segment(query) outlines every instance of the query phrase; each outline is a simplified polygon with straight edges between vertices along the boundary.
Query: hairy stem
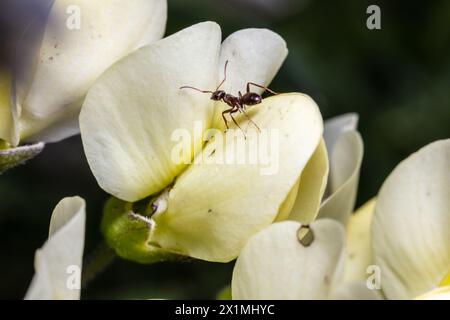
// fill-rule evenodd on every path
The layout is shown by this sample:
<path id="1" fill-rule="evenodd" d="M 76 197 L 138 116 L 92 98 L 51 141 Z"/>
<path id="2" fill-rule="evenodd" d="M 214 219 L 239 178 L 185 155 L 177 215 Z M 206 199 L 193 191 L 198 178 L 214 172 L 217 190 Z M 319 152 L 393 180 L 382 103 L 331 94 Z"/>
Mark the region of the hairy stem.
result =
<path id="1" fill-rule="evenodd" d="M 105 243 L 101 242 L 98 246 L 89 256 L 84 262 L 83 270 L 82 275 L 82 288 L 85 288 L 88 284 L 93 279 L 113 262 L 116 256 L 116 252 Z"/>

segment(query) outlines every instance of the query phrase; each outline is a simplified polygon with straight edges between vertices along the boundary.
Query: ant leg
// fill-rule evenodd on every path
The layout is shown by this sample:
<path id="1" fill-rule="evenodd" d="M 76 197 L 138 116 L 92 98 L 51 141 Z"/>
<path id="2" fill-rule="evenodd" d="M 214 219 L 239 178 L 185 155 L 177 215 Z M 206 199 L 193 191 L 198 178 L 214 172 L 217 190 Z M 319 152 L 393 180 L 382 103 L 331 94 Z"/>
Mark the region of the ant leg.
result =
<path id="1" fill-rule="evenodd" d="M 242 109 L 242 113 L 246 116 L 249 121 L 250 122 L 257 128 L 260 133 L 261 131 L 261 129 L 259 127 L 250 117 L 245 111 L 245 110 Z"/>
<path id="2" fill-rule="evenodd" d="M 217 91 L 223 84 L 226 80 L 227 76 L 227 71 L 228 59 L 225 63 L 224 70 L 224 78 L 219 85 L 216 90 Z"/>
<path id="3" fill-rule="evenodd" d="M 239 125 L 235 119 L 232 114 L 240 110 L 240 108 L 238 107 L 231 107 L 231 108 L 226 110 L 222 112 L 222 117 L 224 121 L 227 128 L 228 129 L 229 129 L 228 122 L 225 116 L 226 113 L 230 114 L 230 116 L 235 125 L 243 132 L 245 138 L 246 140 L 246 136 L 245 133 Z"/>
<path id="4" fill-rule="evenodd" d="M 277 95 L 278 93 L 270 89 L 269 88 L 262 85 L 257 84 L 252 82 L 248 82 L 246 88 L 248 93 L 249 91 L 250 93 L 250 85 L 251 85 L 264 89 L 264 90 L 269 92 L 274 95 Z"/>
<path id="5" fill-rule="evenodd" d="M 237 106 L 234 110 L 230 111 L 230 116 L 232 120 L 235 124 L 242 132 L 243 134 L 245 139 L 246 139 L 246 135 L 245 133 L 239 125 L 233 116 L 233 113 L 237 112 L 241 109 L 238 107 Z"/>
<path id="6" fill-rule="evenodd" d="M 234 107 L 231 108 L 226 110 L 222 112 L 222 117 L 226 126 L 227 130 L 228 128 L 229 130 L 228 121 L 225 116 L 226 113 L 231 113 L 232 110 L 233 112 Z"/>

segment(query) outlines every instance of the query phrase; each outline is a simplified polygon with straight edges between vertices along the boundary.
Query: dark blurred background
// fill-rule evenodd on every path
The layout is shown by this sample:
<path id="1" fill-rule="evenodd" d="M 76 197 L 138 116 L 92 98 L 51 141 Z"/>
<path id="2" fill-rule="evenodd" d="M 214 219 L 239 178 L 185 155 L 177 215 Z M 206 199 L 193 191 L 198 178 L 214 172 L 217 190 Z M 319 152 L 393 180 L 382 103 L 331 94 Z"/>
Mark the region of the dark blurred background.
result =
<path id="1" fill-rule="evenodd" d="M 212 19 L 222 26 L 224 37 L 241 28 L 256 27 L 269 28 L 277 32 L 286 40 L 290 51 L 287 60 L 271 86 L 275 90 L 280 92 L 299 91 L 311 95 L 318 103 L 325 119 L 348 112 L 357 112 L 360 116 L 359 128 L 365 143 L 365 155 L 361 173 L 358 206 L 376 194 L 383 181 L 398 162 L 421 147 L 435 140 L 450 137 L 450 1 L 378 1 L 248 0 L 197 0 L 191 1 L 169 0 L 167 35 L 198 22 Z M 87 223 L 86 256 L 94 249 L 101 238 L 98 228 L 103 204 L 107 196 L 97 185 L 86 163 L 79 136 L 47 147 L 42 154 L 24 166 L 15 169 L 0 176 L 0 298 L 22 299 L 32 277 L 34 253 L 46 240 L 51 212 L 58 201 L 64 196 L 79 195 L 87 200 L 88 219 Z M 83 293 L 82 298 L 213 298 L 231 279 L 232 264 L 217 264 L 201 262 L 169 263 L 147 266 L 116 259 L 108 269 L 94 280 Z M 381 9 L 381 30 L 367 30 L 366 25 L 366 9 L 369 4 L 378 4 Z"/>

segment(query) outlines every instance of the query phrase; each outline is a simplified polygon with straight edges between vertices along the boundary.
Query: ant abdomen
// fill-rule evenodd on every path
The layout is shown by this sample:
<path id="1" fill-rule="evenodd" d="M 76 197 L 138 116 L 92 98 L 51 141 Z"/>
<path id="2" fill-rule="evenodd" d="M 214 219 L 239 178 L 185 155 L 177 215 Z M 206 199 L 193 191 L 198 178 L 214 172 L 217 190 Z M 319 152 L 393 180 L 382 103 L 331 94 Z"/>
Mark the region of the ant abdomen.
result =
<path id="1" fill-rule="evenodd" d="M 245 105 L 254 105 L 258 104 L 262 102 L 262 98 L 259 94 L 251 92 L 246 92 L 242 97 L 242 103 Z"/>

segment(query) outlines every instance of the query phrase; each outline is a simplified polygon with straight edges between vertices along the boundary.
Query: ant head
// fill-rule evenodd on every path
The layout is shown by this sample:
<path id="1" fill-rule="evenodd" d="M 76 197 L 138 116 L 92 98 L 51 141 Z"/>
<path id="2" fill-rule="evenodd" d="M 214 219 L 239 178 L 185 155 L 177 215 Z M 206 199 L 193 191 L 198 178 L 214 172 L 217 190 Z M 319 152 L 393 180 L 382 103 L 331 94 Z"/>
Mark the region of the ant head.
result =
<path id="1" fill-rule="evenodd" d="M 219 100 L 223 99 L 226 93 L 224 93 L 226 92 L 222 90 L 218 90 L 214 92 L 213 92 L 211 96 L 211 100 L 219 101 Z"/>
<path id="2" fill-rule="evenodd" d="M 249 93 L 245 93 L 243 97 L 243 101 L 245 105 L 255 105 L 261 103 L 262 100 L 261 95 L 251 92 L 247 92 Z"/>

